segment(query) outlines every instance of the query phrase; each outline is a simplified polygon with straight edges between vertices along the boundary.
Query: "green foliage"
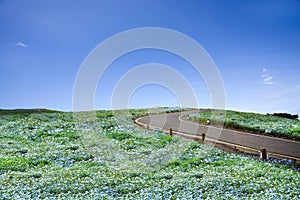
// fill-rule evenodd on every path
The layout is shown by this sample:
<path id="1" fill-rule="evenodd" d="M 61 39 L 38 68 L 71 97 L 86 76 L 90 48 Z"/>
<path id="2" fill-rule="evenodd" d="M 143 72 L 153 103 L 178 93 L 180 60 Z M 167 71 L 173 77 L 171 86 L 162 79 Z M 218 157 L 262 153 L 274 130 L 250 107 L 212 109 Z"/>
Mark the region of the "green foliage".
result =
<path id="1" fill-rule="evenodd" d="M 114 139 L 121 141 L 125 139 L 134 138 L 134 136 L 133 135 L 128 133 L 122 132 L 112 131 L 114 132 L 111 132 L 107 134 L 106 133 L 107 138 Z"/>
<path id="2" fill-rule="evenodd" d="M 24 171 L 28 169 L 32 163 L 30 159 L 26 158 L 10 157 L 3 157 L 5 158 L 0 158 L 0 170 L 7 171 Z"/>
<path id="3" fill-rule="evenodd" d="M 12 109 L 10 110 L 0 109 L 0 115 L 12 115 L 14 114 L 21 115 L 19 114 L 23 115 L 35 113 L 49 113 L 58 112 L 60 111 L 56 111 L 47 109 L 39 108 L 35 108 L 37 109 Z"/>
<path id="4" fill-rule="evenodd" d="M 101 119 L 113 117 L 113 112 L 110 110 L 97 110 L 96 113 L 97 118 Z"/>
<path id="5" fill-rule="evenodd" d="M 140 152 L 149 153 L 153 150 L 163 148 L 172 141 L 172 137 L 167 135 L 157 134 L 158 133 L 148 136 L 142 136 L 135 134 L 118 131 L 113 131 L 111 132 L 106 134 L 106 138 L 117 140 L 122 148 L 123 149 L 130 151 L 136 151 Z"/>

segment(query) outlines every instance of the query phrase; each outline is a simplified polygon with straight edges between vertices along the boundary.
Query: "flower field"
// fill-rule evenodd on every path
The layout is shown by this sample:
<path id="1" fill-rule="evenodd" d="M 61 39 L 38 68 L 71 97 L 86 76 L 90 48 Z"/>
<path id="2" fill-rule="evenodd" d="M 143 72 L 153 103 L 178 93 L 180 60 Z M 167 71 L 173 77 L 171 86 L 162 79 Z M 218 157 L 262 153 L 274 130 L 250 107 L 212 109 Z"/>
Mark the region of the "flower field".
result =
<path id="1" fill-rule="evenodd" d="M 283 137 L 293 139 L 300 140 L 300 121 L 298 120 L 288 119 L 269 115 L 265 115 L 254 113 L 239 112 L 235 111 L 227 110 L 226 112 L 218 110 L 214 110 L 206 112 L 207 111 L 196 114 L 190 115 L 189 119 L 195 120 L 204 123 L 209 119 L 211 125 L 215 125 L 222 124 L 227 128 L 237 129 L 240 130 L 252 132 L 260 134 Z"/>
<path id="2" fill-rule="evenodd" d="M 26 112 L 22 111 L 14 112 L 0 111 L 0 199 L 300 199 L 300 173 L 286 166 L 258 161 L 252 158 L 228 153 L 203 144 L 199 144 L 179 137 L 171 137 L 154 130 L 145 130 L 136 126 L 131 119 L 145 114 L 150 110 L 144 109 L 142 110 L 129 110 L 126 115 L 117 116 L 115 112 L 109 111 L 96 111 L 97 121 L 91 124 L 81 125 L 81 131 L 78 131 L 78 125 L 71 112 Z M 111 145 L 109 151 L 95 152 L 95 148 L 99 150 L 107 144 Z M 87 136 L 95 136 L 87 146 L 86 142 Z M 92 142 L 98 139 L 107 143 Z M 169 111 L 165 107 L 162 111 Z"/>

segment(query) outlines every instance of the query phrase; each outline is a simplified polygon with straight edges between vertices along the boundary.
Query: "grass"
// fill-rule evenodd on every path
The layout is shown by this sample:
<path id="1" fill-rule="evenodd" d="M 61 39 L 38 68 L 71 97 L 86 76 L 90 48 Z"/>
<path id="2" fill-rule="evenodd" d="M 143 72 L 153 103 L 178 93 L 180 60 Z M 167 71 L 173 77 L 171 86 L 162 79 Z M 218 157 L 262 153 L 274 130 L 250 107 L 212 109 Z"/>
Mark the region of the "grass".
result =
<path id="1" fill-rule="evenodd" d="M 300 121 L 298 120 L 288 119 L 280 117 L 255 113 L 250 113 L 227 110 L 226 112 L 219 110 L 214 110 L 206 112 L 207 111 L 196 114 L 190 115 L 189 119 L 198 121 L 201 123 L 205 123 L 209 118 L 211 125 L 215 125 L 222 124 L 227 128 L 235 129 L 244 131 L 253 132 L 259 134 L 281 137 L 292 139 L 300 140 Z"/>
<path id="2" fill-rule="evenodd" d="M 300 173 L 286 166 L 258 161 L 251 158 L 224 152 L 206 145 L 196 143 L 177 137 L 171 137 L 163 134 L 158 131 L 144 130 L 134 125 L 131 119 L 132 113 L 145 114 L 148 110 L 130 110 L 131 115 L 124 118 L 122 123 L 109 111 L 96 111 L 99 128 L 88 126 L 84 127 L 86 135 L 93 131 L 119 151 L 118 153 L 133 156 L 134 160 L 116 156 L 112 149 L 100 157 L 92 152 L 84 142 L 82 133 L 78 132 L 72 113 L 64 112 L 36 113 L 25 113 L 19 112 L 0 115 L 0 199 L 121 199 L 300 199 Z M 123 161 L 122 165 L 129 167 L 123 169 L 119 163 L 109 162 L 111 154 L 116 161 Z M 165 156 L 165 162 L 160 162 L 160 156 Z M 185 144 L 184 148 L 180 148 L 181 144 Z M 153 162 L 143 158 L 151 158 Z M 147 163 L 139 163 L 143 160 Z"/>

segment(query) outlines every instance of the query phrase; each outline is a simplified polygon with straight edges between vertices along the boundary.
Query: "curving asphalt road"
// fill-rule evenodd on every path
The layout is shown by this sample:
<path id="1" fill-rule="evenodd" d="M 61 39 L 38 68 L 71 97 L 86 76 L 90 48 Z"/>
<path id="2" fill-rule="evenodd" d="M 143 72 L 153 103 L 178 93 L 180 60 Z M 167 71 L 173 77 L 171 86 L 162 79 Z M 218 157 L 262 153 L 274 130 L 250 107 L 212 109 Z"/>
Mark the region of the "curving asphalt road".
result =
<path id="1" fill-rule="evenodd" d="M 300 161 L 300 142 L 284 139 L 272 137 L 237 131 L 232 130 L 228 129 L 221 129 L 214 127 L 202 125 L 188 120 L 187 117 L 188 114 L 195 113 L 199 112 L 199 110 L 188 111 L 171 113 L 160 114 L 147 116 L 140 118 L 136 121 L 137 123 L 144 124 L 148 125 L 151 129 L 158 129 L 169 130 L 171 127 L 174 132 L 183 133 L 183 135 L 196 136 L 201 136 L 203 132 L 206 134 L 206 138 L 211 139 L 211 141 L 215 141 L 233 146 L 243 147 L 259 151 L 264 147 L 271 156 L 271 154 L 288 158 L 294 159 Z"/>

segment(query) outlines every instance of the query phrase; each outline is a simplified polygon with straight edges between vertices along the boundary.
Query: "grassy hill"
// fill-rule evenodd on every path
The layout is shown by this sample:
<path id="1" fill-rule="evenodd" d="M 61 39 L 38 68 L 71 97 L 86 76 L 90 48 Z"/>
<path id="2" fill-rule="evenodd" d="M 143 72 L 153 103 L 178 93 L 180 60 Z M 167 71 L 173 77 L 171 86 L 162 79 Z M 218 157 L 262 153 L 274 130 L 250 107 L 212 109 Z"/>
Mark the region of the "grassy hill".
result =
<path id="1" fill-rule="evenodd" d="M 1 112 L 0 118 L 0 199 L 42 199 L 46 198 L 61 199 L 243 199 L 300 199 L 300 193 L 299 185 L 300 179 L 300 173 L 286 166 L 258 161 L 252 158 L 228 153 L 203 144 L 199 144 L 179 137 L 170 137 L 158 131 L 141 129 L 132 122 L 133 117 L 148 113 L 148 109 L 142 110 L 131 110 L 125 115 L 119 115 L 115 112 L 109 111 L 96 111 L 97 118 L 88 118 L 88 113 L 82 113 L 82 121 L 73 118 L 73 112 L 40 112 L 24 110 Z"/>
<path id="2" fill-rule="evenodd" d="M 33 109 L 0 109 L 0 115 L 15 114 L 20 114 L 20 115 L 36 113 L 46 113 L 59 112 L 57 111 L 51 110 L 43 108 L 37 108 Z"/>
<path id="3" fill-rule="evenodd" d="M 200 110 L 201 112 L 197 114 L 190 115 L 189 119 L 197 121 L 201 123 L 206 124 L 208 119 L 210 121 L 210 125 L 216 126 L 220 125 L 224 125 L 224 127 L 244 131 L 273 136 L 282 137 L 290 139 L 300 140 L 300 121 L 296 119 L 289 119 L 281 117 L 271 115 L 267 115 L 255 113 L 240 112 L 228 110 L 227 111 L 217 110 Z"/>

